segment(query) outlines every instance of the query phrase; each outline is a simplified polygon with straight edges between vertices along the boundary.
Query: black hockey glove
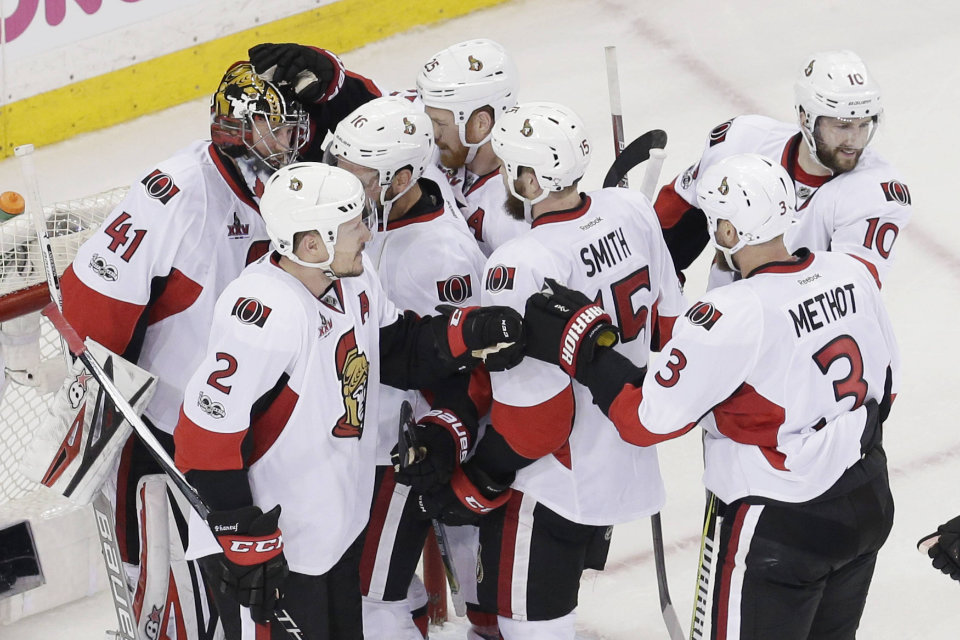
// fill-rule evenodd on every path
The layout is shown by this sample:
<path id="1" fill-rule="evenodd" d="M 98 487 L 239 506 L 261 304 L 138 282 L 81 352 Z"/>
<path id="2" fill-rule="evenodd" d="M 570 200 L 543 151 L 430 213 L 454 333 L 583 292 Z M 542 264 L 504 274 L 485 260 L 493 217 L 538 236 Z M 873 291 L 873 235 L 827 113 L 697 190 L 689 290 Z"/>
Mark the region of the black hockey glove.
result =
<path id="1" fill-rule="evenodd" d="M 497 482 L 481 469 L 468 462 L 454 470 L 450 483 L 427 493 L 418 495 L 418 505 L 424 518 L 436 519 L 446 524 L 454 526 L 468 524 L 476 524 L 482 516 L 504 505 L 510 498 L 512 494 L 509 483 Z"/>
<path id="2" fill-rule="evenodd" d="M 409 485 L 416 493 L 428 493 L 448 483 L 456 467 L 464 461 L 472 445 L 471 432 L 451 410 L 433 410 L 424 416 L 412 429 L 411 437 L 412 445 L 401 452 L 397 446 L 391 453 L 391 459 L 395 469 L 395 478 L 398 483 Z"/>
<path id="3" fill-rule="evenodd" d="M 287 85 L 291 87 L 300 101 L 305 104 L 313 104 L 321 102 L 330 97 L 330 83 L 334 81 L 342 82 L 344 69 L 341 62 L 334 54 L 320 51 L 311 47 L 290 43 L 281 44 L 265 43 L 253 47 L 248 51 L 249 59 L 257 74 L 282 86 Z"/>
<path id="4" fill-rule="evenodd" d="M 483 361 L 489 371 L 502 371 L 513 367 L 523 359 L 523 318 L 513 309 L 503 306 L 475 306 L 459 308 L 448 305 L 441 305 L 435 308 L 446 318 L 445 335 L 437 337 L 442 349 L 446 346 L 446 354 L 458 368 L 464 369 Z"/>
<path id="5" fill-rule="evenodd" d="M 960 515 L 939 527 L 935 533 L 925 537 L 918 542 L 918 548 L 923 548 L 931 539 L 938 538 L 936 542 L 927 548 L 927 554 L 932 560 L 933 567 L 950 576 L 953 580 L 960 581 Z"/>
<path id="6" fill-rule="evenodd" d="M 559 365 L 566 373 L 580 382 L 584 382 L 585 366 L 595 357 L 598 347 L 613 347 L 619 340 L 619 330 L 613 325 L 610 317 L 603 309 L 580 292 L 568 288 L 547 277 L 541 291 L 529 297 L 526 304 L 524 320 L 526 341 L 525 354 L 546 362 Z"/>
<path id="7" fill-rule="evenodd" d="M 262 624 L 271 619 L 284 581 L 289 571 L 282 549 L 283 543 L 278 524 L 281 507 L 278 505 L 265 514 L 257 506 L 250 506 L 230 511 L 216 511 L 209 514 L 207 522 L 224 552 L 222 556 L 217 556 L 218 564 L 215 575 L 210 576 L 215 589 L 234 598 L 242 605 L 249 607 L 252 619 Z"/>

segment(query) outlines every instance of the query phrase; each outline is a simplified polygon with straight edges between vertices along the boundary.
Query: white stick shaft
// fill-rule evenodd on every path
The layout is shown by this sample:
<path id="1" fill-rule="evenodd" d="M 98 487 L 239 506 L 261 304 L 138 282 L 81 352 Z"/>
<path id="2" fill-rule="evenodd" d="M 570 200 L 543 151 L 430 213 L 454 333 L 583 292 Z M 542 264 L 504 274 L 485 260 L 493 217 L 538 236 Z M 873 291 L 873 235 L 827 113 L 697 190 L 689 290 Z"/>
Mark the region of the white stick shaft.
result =
<path id="1" fill-rule="evenodd" d="M 662 149 L 652 149 L 650 155 L 641 184 L 640 190 L 648 199 L 652 201 L 656 192 L 657 185 L 664 161 L 666 157 L 666 151 Z"/>
<path id="2" fill-rule="evenodd" d="M 616 46 L 606 46 L 605 54 L 613 135 L 615 157 L 619 157 L 625 146 L 623 123 Z M 624 188 L 628 187 L 628 181 L 625 175 L 617 185 Z"/>

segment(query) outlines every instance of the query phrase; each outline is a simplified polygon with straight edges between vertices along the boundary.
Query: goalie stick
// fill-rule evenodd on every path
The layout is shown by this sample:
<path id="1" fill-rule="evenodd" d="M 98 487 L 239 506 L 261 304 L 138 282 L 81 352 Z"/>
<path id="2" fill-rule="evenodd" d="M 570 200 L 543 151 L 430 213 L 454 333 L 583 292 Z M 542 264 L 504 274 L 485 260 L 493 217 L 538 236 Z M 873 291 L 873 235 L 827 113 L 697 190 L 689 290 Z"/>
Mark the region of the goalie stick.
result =
<path id="1" fill-rule="evenodd" d="M 653 150 L 657 149 L 661 151 L 656 162 L 650 164 L 642 185 L 650 191 L 643 193 L 651 200 L 663 159 L 662 151 L 667 143 L 667 133 L 657 128 L 647 132 L 624 147 L 620 94 L 616 60 L 616 47 L 608 45 L 605 49 L 607 65 L 607 76 L 610 93 L 614 137 L 615 159 L 604 180 L 603 187 L 628 186 L 626 175 L 629 170 L 649 159 Z M 670 597 L 665 566 L 661 516 L 659 511 L 651 516 L 651 526 L 659 599 L 662 616 L 671 640 L 684 640 L 684 634 Z"/>
<path id="2" fill-rule="evenodd" d="M 28 186 L 29 203 L 41 249 L 51 300 L 41 313 L 54 325 L 70 353 L 79 358 L 121 415 L 129 424 L 159 465 L 206 523 L 210 510 L 196 490 L 176 467 L 169 455 L 105 372 L 100 364 L 90 353 L 83 341 L 62 315 L 62 298 L 56 266 L 40 204 L 38 183 L 32 161 L 33 144 L 19 146 L 15 149 L 24 179 Z M 101 491 L 94 503 L 98 529 L 103 545 L 102 549 L 113 588 L 115 604 L 122 635 L 124 639 L 139 640 L 116 540 L 113 534 L 115 529 L 108 498 Z M 281 609 L 274 611 L 275 620 L 292 638 L 302 639 L 302 632 L 286 611 Z M 66 349 L 63 356 L 70 361 Z"/>
<path id="3" fill-rule="evenodd" d="M 420 460 L 425 453 L 425 449 L 417 443 L 412 431 L 414 420 L 412 407 L 408 400 L 401 402 L 398 432 L 398 451 L 400 462 L 400 467 L 404 469 Z M 436 519 L 431 519 L 432 524 L 454 606 L 454 611 L 458 617 L 466 617 L 466 604 L 460 589 L 460 583 L 450 554 L 448 540 L 444 525 Z"/>

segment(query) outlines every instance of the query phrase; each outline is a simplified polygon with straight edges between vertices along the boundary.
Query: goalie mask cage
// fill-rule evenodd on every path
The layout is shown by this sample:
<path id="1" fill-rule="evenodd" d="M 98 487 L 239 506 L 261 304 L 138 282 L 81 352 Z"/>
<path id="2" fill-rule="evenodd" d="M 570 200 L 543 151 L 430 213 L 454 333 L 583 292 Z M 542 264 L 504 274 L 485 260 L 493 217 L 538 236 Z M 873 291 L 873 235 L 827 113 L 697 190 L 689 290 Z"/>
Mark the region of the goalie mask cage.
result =
<path id="1" fill-rule="evenodd" d="M 39 312 L 50 300 L 38 243 L 28 214 L 0 223 L 0 330 L 22 340 L 28 334 L 35 357 L 29 364 L 34 380 L 24 380 L 25 376 L 8 370 L 6 385 L 0 396 L 0 530 L 26 520 L 31 523 L 47 585 L 7 599 L 0 592 L 0 626 L 89 595 L 104 587 L 102 562 L 90 507 L 76 507 L 58 494 L 27 479 L 19 471 L 20 457 L 43 419 L 66 372 L 58 333 Z M 73 261 L 78 249 L 125 196 L 128 187 L 120 187 L 105 192 L 43 207 L 56 265 L 60 274 Z M 431 623 L 439 623 L 446 619 L 446 581 L 435 543 L 424 550 L 423 579 L 428 592 Z M 50 382 L 44 390 L 42 370 L 55 372 Z M 7 368 L 17 367 L 22 363 L 7 359 Z"/>

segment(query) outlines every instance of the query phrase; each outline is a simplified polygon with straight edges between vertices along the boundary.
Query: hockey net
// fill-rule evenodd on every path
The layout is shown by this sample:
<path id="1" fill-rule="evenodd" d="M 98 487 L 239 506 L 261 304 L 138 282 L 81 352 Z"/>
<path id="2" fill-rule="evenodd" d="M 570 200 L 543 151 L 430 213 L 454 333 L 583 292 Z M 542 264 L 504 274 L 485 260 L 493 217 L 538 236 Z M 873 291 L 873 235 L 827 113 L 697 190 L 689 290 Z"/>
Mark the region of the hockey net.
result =
<path id="1" fill-rule="evenodd" d="M 0 505 L 32 494 L 41 488 L 21 475 L 18 469 L 20 457 L 40 422 L 52 397 L 52 390 L 58 387 L 57 374 L 61 380 L 65 374 L 65 364 L 57 331 L 38 313 L 50 300 L 39 247 L 32 222 L 27 214 L 0 224 L 0 331 L 8 353 L 13 354 L 12 342 L 21 347 L 17 356 L 7 355 L 7 383 L 0 398 Z M 128 188 L 120 187 L 88 197 L 57 203 L 43 208 L 55 263 L 60 273 L 71 263 L 80 245 L 99 225 L 106 216 L 122 199 Z M 53 492 L 38 492 L 38 501 L 54 507 L 61 501 Z M 23 352 L 28 354 L 24 363 Z"/>

